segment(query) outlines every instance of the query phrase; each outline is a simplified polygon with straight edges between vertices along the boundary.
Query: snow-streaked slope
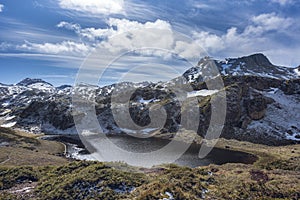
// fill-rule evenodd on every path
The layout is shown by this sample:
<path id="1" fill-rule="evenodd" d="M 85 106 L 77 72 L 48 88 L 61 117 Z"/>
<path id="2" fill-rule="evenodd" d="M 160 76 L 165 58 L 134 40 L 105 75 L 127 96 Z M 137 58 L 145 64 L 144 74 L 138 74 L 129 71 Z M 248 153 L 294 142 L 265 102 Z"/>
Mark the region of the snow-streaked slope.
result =
<path id="1" fill-rule="evenodd" d="M 300 99 L 300 94 L 290 95 L 285 95 L 281 90 L 272 88 L 272 90 L 263 92 L 261 93 L 267 97 L 272 98 L 275 102 L 269 105 L 266 112 L 266 116 L 262 119 L 258 121 L 253 121 L 248 128 L 258 130 L 266 134 L 276 134 L 280 137 L 284 137 L 287 139 L 293 140 L 300 141 Z"/>
<path id="2" fill-rule="evenodd" d="M 249 56 L 237 58 L 228 58 L 224 60 L 215 60 L 207 57 L 200 60 L 197 66 L 190 69 L 184 75 L 188 82 L 194 82 L 203 79 L 202 75 L 203 75 L 204 68 L 208 60 L 212 61 L 218 69 L 220 74 L 226 76 L 228 75 L 233 76 L 254 76 L 263 77 L 286 80 L 291 79 L 298 78 L 300 74 L 299 68 L 291 68 L 280 66 L 273 65 L 264 54 L 254 54 Z"/>
<path id="3" fill-rule="evenodd" d="M 6 128 L 10 128 L 16 125 L 17 122 L 8 122 L 10 123 L 5 123 L 0 125 L 0 127 Z"/>
<path id="4" fill-rule="evenodd" d="M 295 73 L 299 76 L 300 76 L 300 67 L 299 67 L 295 69 L 294 68 Z"/>

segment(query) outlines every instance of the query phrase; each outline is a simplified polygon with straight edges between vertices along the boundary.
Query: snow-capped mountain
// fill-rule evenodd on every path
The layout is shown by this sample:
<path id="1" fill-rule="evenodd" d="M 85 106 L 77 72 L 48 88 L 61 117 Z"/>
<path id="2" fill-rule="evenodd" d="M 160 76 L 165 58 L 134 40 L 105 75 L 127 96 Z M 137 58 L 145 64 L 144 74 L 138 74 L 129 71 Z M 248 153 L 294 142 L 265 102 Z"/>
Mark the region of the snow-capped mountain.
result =
<path id="1" fill-rule="evenodd" d="M 0 84 L 0 127 L 16 127 L 28 130 L 32 132 L 39 132 L 63 134 L 76 134 L 73 116 L 78 116 L 86 114 L 73 109 L 72 96 L 76 91 L 85 97 L 84 102 L 94 103 L 98 120 L 105 133 L 122 133 L 126 130 L 118 127 L 112 113 L 112 106 L 119 112 L 123 112 L 127 107 L 122 95 L 133 88 L 135 92 L 131 95 L 129 108 L 131 117 L 136 124 L 146 128 L 140 131 L 144 134 L 156 130 L 147 126 L 151 121 L 149 114 L 150 108 L 159 111 L 161 104 L 166 112 L 167 118 L 164 127 L 160 130 L 160 134 L 176 132 L 180 126 L 181 113 L 185 111 L 178 102 L 175 91 L 186 85 L 191 85 L 194 91 L 187 91 L 184 98 L 188 102 L 195 99 L 199 102 L 199 106 L 192 108 L 200 111 L 198 134 L 204 136 L 208 128 L 211 115 L 211 98 L 220 91 L 216 90 L 208 90 L 203 74 L 203 70 L 207 62 L 214 62 L 222 76 L 227 97 L 227 106 L 226 121 L 223 129 L 222 136 L 228 138 L 232 138 L 254 142 L 270 144 L 287 144 L 300 141 L 300 83 L 299 72 L 300 68 L 287 68 L 273 65 L 262 53 L 244 57 L 227 59 L 223 61 L 213 60 L 207 57 L 200 60 L 198 65 L 186 71 L 182 76 L 166 82 L 152 83 L 136 83 L 124 82 L 103 87 L 81 84 L 74 87 L 67 85 L 56 87 L 40 79 L 26 79 L 15 85 Z M 117 104 L 111 104 L 112 94 L 116 94 Z M 155 105 L 160 105 L 156 109 Z"/>
<path id="2" fill-rule="evenodd" d="M 221 75 L 228 76 L 228 75 L 235 76 L 251 76 L 264 77 L 278 79 L 283 79 L 285 80 L 299 78 L 300 76 L 300 66 L 297 68 L 290 68 L 281 66 L 277 66 L 271 63 L 265 55 L 261 54 L 253 54 L 253 55 L 237 58 L 228 58 L 224 60 L 214 60 L 215 64 L 219 70 Z M 197 66 L 190 69 L 185 73 L 185 77 L 191 82 L 202 76 L 202 67 L 205 65 L 206 61 L 212 58 L 207 57 L 200 60 Z"/>
<path id="3" fill-rule="evenodd" d="M 21 81 L 22 82 L 17 83 L 17 86 L 21 86 L 26 87 L 31 89 L 35 89 L 46 92 L 51 92 L 51 93 L 55 92 L 55 87 L 51 84 L 46 82 L 41 79 L 33 79 L 27 78 Z"/>
<path id="4" fill-rule="evenodd" d="M 297 73 L 295 73 L 295 68 L 289 68 L 281 66 L 277 66 L 272 64 L 265 55 L 261 54 L 255 54 L 250 56 L 238 58 L 237 59 L 231 58 L 227 59 L 224 61 L 218 61 L 217 64 L 221 70 L 222 75 L 226 75 L 228 74 L 236 76 L 237 75 L 252 75 L 256 76 L 273 78 L 278 79 L 291 79 L 296 78 L 300 75 Z"/>

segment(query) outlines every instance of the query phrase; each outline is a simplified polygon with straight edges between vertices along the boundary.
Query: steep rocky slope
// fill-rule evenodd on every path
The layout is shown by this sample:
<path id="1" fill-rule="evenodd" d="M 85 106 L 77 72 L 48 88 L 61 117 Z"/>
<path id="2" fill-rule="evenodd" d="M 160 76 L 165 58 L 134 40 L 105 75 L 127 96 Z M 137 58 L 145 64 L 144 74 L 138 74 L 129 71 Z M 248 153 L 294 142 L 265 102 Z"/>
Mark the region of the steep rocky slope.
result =
<path id="1" fill-rule="evenodd" d="M 226 119 L 222 134 L 223 137 L 249 141 L 257 143 L 272 144 L 286 144 L 300 141 L 300 87 L 299 68 L 288 68 L 274 65 L 262 54 L 256 54 L 240 58 L 233 58 L 220 61 L 204 58 L 199 61 L 198 65 L 186 71 L 183 75 L 168 82 L 152 83 L 121 83 L 103 87 L 84 85 L 80 85 L 75 89 L 70 86 L 55 87 L 50 84 L 38 79 L 26 79 L 15 85 L 0 84 L 0 122 L 2 127 L 20 127 L 35 132 L 43 131 L 47 133 L 76 134 L 72 113 L 76 116 L 85 115 L 72 107 L 72 95 L 75 91 L 85 96 L 85 102 L 94 103 L 99 122 L 105 133 L 121 133 L 126 130 L 118 128 L 113 116 L 112 108 L 122 113 L 127 107 L 122 95 L 133 88 L 136 89 L 130 98 L 129 106 L 130 116 L 136 124 L 146 128 L 139 131 L 145 134 L 156 130 L 146 126 L 151 123 L 149 110 L 161 112 L 161 106 L 166 110 L 167 119 L 160 133 L 176 132 L 180 126 L 182 112 L 190 112 L 199 111 L 199 123 L 198 134 L 204 136 L 208 128 L 211 116 L 211 101 L 220 91 L 208 90 L 205 77 L 202 72 L 206 62 L 214 62 L 218 68 L 223 79 L 227 102 L 227 108 Z M 181 92 L 177 87 L 178 83 L 181 89 L 190 86 L 195 90 L 186 92 L 185 102 L 195 100 L 200 103 L 191 110 L 187 111 L 179 104 L 176 93 Z M 110 103 L 114 92 L 118 95 L 113 97 L 117 104 Z"/>

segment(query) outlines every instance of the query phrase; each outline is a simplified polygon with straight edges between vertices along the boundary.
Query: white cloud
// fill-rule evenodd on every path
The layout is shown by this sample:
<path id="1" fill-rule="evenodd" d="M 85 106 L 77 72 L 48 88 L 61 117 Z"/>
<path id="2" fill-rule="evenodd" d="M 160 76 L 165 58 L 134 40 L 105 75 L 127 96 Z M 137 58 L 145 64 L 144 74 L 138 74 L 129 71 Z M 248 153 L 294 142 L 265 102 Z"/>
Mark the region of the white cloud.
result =
<path id="1" fill-rule="evenodd" d="M 58 25 L 57 23 L 57 27 L 61 28 L 65 28 L 69 30 L 73 30 L 77 31 L 81 29 L 80 25 L 78 24 L 69 23 L 64 21 L 60 22 Z"/>
<path id="2" fill-rule="evenodd" d="M 108 28 L 100 29 L 91 27 L 87 28 L 83 28 L 79 25 L 66 22 L 60 22 L 56 27 L 64 28 L 72 30 L 78 34 L 80 38 L 87 38 L 95 44 L 99 46 L 104 47 L 112 51 L 123 49 L 130 50 L 147 47 L 158 47 L 164 49 L 171 49 L 172 44 L 174 43 L 173 38 L 173 33 L 171 25 L 167 22 L 159 19 L 153 22 L 149 22 L 141 23 L 137 21 L 133 21 L 125 19 L 110 18 L 107 22 Z"/>
<path id="3" fill-rule="evenodd" d="M 4 5 L 2 4 L 0 4 L 0 12 L 2 12 L 4 7 Z"/>
<path id="4" fill-rule="evenodd" d="M 215 52 L 216 50 L 220 50 L 224 49 L 224 37 L 221 37 L 214 34 L 212 34 L 208 32 L 203 31 L 201 32 L 194 32 L 194 34 L 193 34 L 198 44 L 202 44 L 200 45 L 209 52 Z"/>
<path id="5" fill-rule="evenodd" d="M 121 33 L 127 32 L 131 30 L 144 29 L 157 29 L 166 30 L 170 30 L 172 29 L 170 23 L 169 23 L 166 21 L 158 19 L 154 22 L 147 22 L 143 24 L 136 21 L 131 21 L 126 19 L 122 19 L 110 18 L 108 22 L 109 26 L 116 26 L 118 31 L 118 34 Z"/>
<path id="6" fill-rule="evenodd" d="M 62 21 L 56 27 L 63 28 L 73 31 L 79 36 L 81 43 L 66 41 L 59 43 L 48 43 L 40 44 L 27 42 L 19 47 L 20 49 L 42 53 L 54 54 L 75 55 L 85 56 L 90 52 L 98 48 L 109 50 L 110 52 L 127 51 L 135 50 L 141 48 L 141 50 L 136 52 L 145 56 L 161 56 L 166 59 L 170 58 L 170 52 L 176 53 L 182 57 L 190 59 L 199 58 L 206 55 L 205 50 L 211 55 L 216 56 L 238 56 L 256 52 L 264 52 L 273 48 L 277 48 L 277 43 L 272 40 L 270 35 L 274 32 L 283 32 L 293 24 L 293 20 L 289 18 L 284 18 L 279 16 L 274 13 L 267 13 L 250 18 L 250 24 L 240 31 L 235 27 L 229 28 L 226 33 L 219 35 L 207 31 L 191 32 L 195 41 L 182 40 L 174 30 L 169 22 L 162 20 L 150 21 L 143 23 L 126 19 L 108 18 L 106 28 L 99 28 L 91 27 L 83 28 L 78 24 L 70 23 Z"/>
<path id="7" fill-rule="evenodd" d="M 233 53 L 242 53 L 257 52 L 258 50 L 262 50 L 269 47 L 267 42 L 271 39 L 264 35 L 269 31 L 275 31 L 279 32 L 284 30 L 292 25 L 293 21 L 289 18 L 283 18 L 278 16 L 274 13 L 270 13 L 268 14 L 263 14 L 255 16 L 251 19 L 252 24 L 248 25 L 243 31 L 239 33 L 237 28 L 233 27 L 227 30 L 226 34 L 220 35 L 213 34 L 209 32 L 204 31 L 200 32 L 193 32 L 193 36 L 196 40 L 196 42 L 209 52 L 213 54 L 222 52 Z"/>
<path id="8" fill-rule="evenodd" d="M 5 42 L 1 42 L 3 43 L 0 43 L 0 50 L 7 50 L 13 47 L 13 45 L 9 43 Z"/>
<path id="9" fill-rule="evenodd" d="M 286 5 L 294 3 L 294 0 L 271 0 L 271 2 L 276 3 L 277 3 L 283 6 Z"/>
<path id="10" fill-rule="evenodd" d="M 184 58 L 189 59 L 195 66 L 202 54 L 206 55 L 201 48 L 190 39 L 189 40 L 180 35 L 181 37 L 172 29 L 172 25 L 166 21 L 158 19 L 154 21 L 149 21 L 144 23 L 123 19 L 111 18 L 107 20 L 107 28 L 99 29 L 91 27 L 87 28 L 83 28 L 79 25 L 66 22 L 61 22 L 56 26 L 75 31 L 83 42 L 86 37 L 93 43 L 97 52 L 89 56 L 85 63 L 85 68 L 89 70 L 102 70 L 108 66 L 113 72 L 101 78 L 110 82 L 117 81 L 119 77 L 127 76 L 133 82 L 144 80 L 154 81 L 163 80 L 168 80 L 176 77 L 192 65 L 184 61 L 180 60 L 174 53 Z M 91 81 L 90 71 L 85 76 L 88 78 L 83 81 Z M 174 69 L 181 73 L 170 73 L 169 68 Z M 143 75 L 141 76 L 141 70 Z"/>
<path id="11" fill-rule="evenodd" d="M 194 58 L 199 59 L 201 54 L 205 55 L 206 53 L 203 48 L 196 43 L 183 41 L 176 41 L 176 46 L 175 44 L 174 52 L 178 54 L 180 57 L 187 58 Z"/>
<path id="12" fill-rule="evenodd" d="M 73 30 L 75 32 L 82 38 L 86 38 L 90 40 L 90 41 L 94 41 L 98 39 L 103 39 L 127 32 L 130 33 L 130 31 L 142 31 L 148 29 L 168 30 L 172 30 L 171 25 L 167 22 L 159 19 L 154 22 L 147 22 L 143 24 L 136 21 L 131 21 L 126 19 L 122 19 L 110 18 L 106 24 L 110 27 L 101 29 L 102 28 L 97 28 L 91 27 L 87 28 L 83 28 L 78 24 L 69 23 L 64 21 L 61 22 L 56 26 L 60 28 L 65 28 L 69 30 Z"/>
<path id="13" fill-rule="evenodd" d="M 59 0 L 59 4 L 61 8 L 76 11 L 89 13 L 94 14 L 102 14 L 106 15 L 113 14 L 123 14 L 124 12 L 124 1 L 122 0 Z"/>
<path id="14" fill-rule="evenodd" d="M 46 54 L 53 54 L 55 55 L 60 54 L 74 56 L 74 55 L 82 57 L 87 55 L 98 47 L 107 49 L 112 52 L 118 51 L 120 49 L 128 51 L 134 50 L 139 48 L 152 47 L 156 48 L 169 49 L 171 50 L 174 43 L 173 34 L 171 25 L 167 22 L 159 19 L 153 22 L 148 22 L 142 23 L 125 19 L 120 19 L 110 18 L 107 22 L 108 28 L 95 28 L 93 27 L 83 28 L 78 24 L 69 23 L 64 21 L 60 22 L 57 27 L 74 31 L 80 38 L 80 42 L 68 41 L 64 41 L 57 43 L 34 43 L 26 41 L 23 45 L 18 45 L 15 49 L 31 52 Z M 153 49 L 151 50 L 142 50 L 138 53 L 145 54 L 149 54 L 159 56 L 167 56 L 165 51 L 157 51 Z M 8 48 L 7 44 L 1 44 L 1 48 Z M 86 38 L 89 40 L 84 40 Z"/>
<path id="15" fill-rule="evenodd" d="M 116 30 L 113 36 L 118 36 L 116 37 L 108 37 L 108 44 L 115 48 L 122 48 L 130 50 L 138 48 L 151 47 L 157 47 L 165 49 L 169 49 L 173 43 L 173 34 L 171 26 L 168 22 L 159 19 L 154 22 L 147 22 L 143 24 L 136 21 L 132 21 L 125 19 L 117 19 L 112 18 L 108 20 L 109 27 L 116 27 Z"/>
<path id="16" fill-rule="evenodd" d="M 111 28 L 103 29 L 98 29 L 93 27 L 87 28 L 80 28 L 82 27 L 78 24 L 69 23 L 64 21 L 62 21 L 56 26 L 60 28 L 65 28 L 69 30 L 73 30 L 78 35 L 83 38 L 86 38 L 91 41 L 94 41 L 98 39 L 102 39 L 112 35 L 116 32 Z"/>
<path id="17" fill-rule="evenodd" d="M 277 15 L 275 14 L 277 13 L 266 13 L 268 14 L 263 14 L 256 16 L 252 18 L 252 22 L 254 23 L 254 26 L 248 26 L 246 30 L 245 31 L 246 34 L 260 34 L 267 31 L 277 30 L 278 31 L 282 31 L 291 26 L 293 22 L 293 20 L 289 18 L 284 18 Z"/>
<path id="18" fill-rule="evenodd" d="M 98 29 L 93 27 L 85 28 L 83 28 L 78 24 L 71 23 L 63 21 L 58 24 L 57 23 L 57 27 L 75 31 L 79 36 L 84 38 L 85 37 L 91 40 L 96 40 L 97 38 L 101 38 L 110 37 L 114 35 L 123 33 L 128 32 L 133 30 L 154 29 L 166 30 L 170 30 L 172 29 L 171 25 L 167 22 L 159 19 L 153 22 L 140 23 L 140 22 L 123 19 L 110 18 L 107 22 L 108 28 L 101 29 L 101 28 Z"/>
<path id="19" fill-rule="evenodd" d="M 92 49 L 91 47 L 83 43 L 78 43 L 71 41 L 64 41 L 60 43 L 42 43 L 44 44 L 32 43 L 27 41 L 22 45 L 18 45 L 17 49 L 29 51 L 34 52 L 50 54 L 55 54 L 74 55 L 78 55 L 82 56 L 83 55 L 87 55 Z"/>

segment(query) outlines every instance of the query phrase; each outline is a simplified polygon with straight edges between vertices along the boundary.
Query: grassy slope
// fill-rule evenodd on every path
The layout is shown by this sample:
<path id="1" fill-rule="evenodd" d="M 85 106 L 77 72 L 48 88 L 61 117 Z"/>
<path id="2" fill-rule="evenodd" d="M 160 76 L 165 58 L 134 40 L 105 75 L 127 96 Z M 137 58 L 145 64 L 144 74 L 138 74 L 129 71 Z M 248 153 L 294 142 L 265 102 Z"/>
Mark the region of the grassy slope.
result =
<path id="1" fill-rule="evenodd" d="M 252 165 L 237 164 L 213 165 L 191 169 L 186 167 L 180 167 L 173 165 L 164 165 L 149 169 L 130 167 L 123 163 L 77 162 L 68 162 L 64 159 L 53 154 L 61 153 L 63 148 L 60 143 L 51 142 L 38 140 L 31 135 L 13 132 L 7 129 L 1 129 L 0 138 L 4 138 L 11 143 L 11 147 L 0 147 L 1 154 L 0 161 L 5 161 L 10 153 L 11 159 L 0 166 L 0 199 L 159 199 L 168 198 L 169 192 L 177 199 L 229 199 L 300 199 L 300 171 L 299 167 L 300 149 L 299 145 L 272 147 L 231 140 L 219 140 L 217 146 L 221 148 L 229 148 L 255 154 L 259 157 L 258 161 Z M 33 188 L 28 193 L 19 191 L 29 186 Z M 13 167 L 12 164 L 20 165 Z"/>
<path id="2" fill-rule="evenodd" d="M 253 143 L 234 140 L 219 139 L 215 147 L 222 148 L 229 148 L 232 150 L 241 151 L 253 154 L 257 156 L 258 158 L 257 162 L 254 163 L 255 168 L 256 167 L 268 169 L 274 169 L 278 168 L 288 170 L 300 171 L 300 144 L 283 146 L 269 146 L 258 144 L 253 144 Z"/>
<path id="3" fill-rule="evenodd" d="M 0 143 L 5 144 L 0 147 L 0 166 L 20 166 L 25 165 L 40 166 L 62 164 L 68 161 L 62 157 L 56 156 L 64 153 L 65 148 L 63 144 L 56 142 L 51 141 L 47 141 L 36 139 L 37 135 L 29 134 L 24 132 L 18 131 L 13 131 L 9 129 L 0 128 Z"/>

